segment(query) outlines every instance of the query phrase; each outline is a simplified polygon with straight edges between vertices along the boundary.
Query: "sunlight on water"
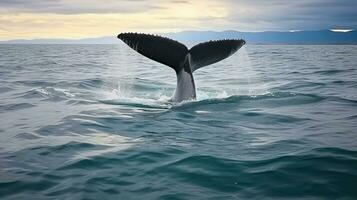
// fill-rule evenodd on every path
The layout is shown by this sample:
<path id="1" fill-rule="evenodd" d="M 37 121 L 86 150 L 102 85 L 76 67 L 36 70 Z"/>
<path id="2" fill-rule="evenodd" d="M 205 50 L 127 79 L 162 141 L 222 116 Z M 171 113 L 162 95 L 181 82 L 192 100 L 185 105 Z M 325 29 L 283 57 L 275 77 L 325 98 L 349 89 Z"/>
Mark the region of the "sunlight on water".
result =
<path id="1" fill-rule="evenodd" d="M 13 152 L 20 151 L 26 149 L 36 148 L 43 147 L 43 148 L 58 147 L 72 143 L 89 144 L 100 147 L 97 149 L 92 148 L 88 150 L 82 151 L 78 151 L 73 154 L 71 159 L 82 159 L 97 156 L 105 153 L 116 152 L 129 148 L 134 145 L 142 141 L 139 139 L 132 139 L 128 137 L 121 136 L 117 134 L 101 133 L 88 133 L 84 135 L 75 134 L 71 134 L 58 136 L 43 136 L 36 134 L 31 134 L 32 140 L 23 140 L 17 137 L 12 139 L 6 143 L 2 143 L 1 150 L 2 148 L 2 152 Z M 20 136 L 24 138 L 24 135 Z M 25 137 L 29 137 L 29 135 Z"/>
<path id="2" fill-rule="evenodd" d="M 73 159 L 83 159 L 91 157 L 98 156 L 103 154 L 117 152 L 130 148 L 134 145 L 138 145 L 139 143 L 143 142 L 142 139 L 134 139 L 127 137 L 121 136 L 117 134 L 97 133 L 92 133 L 94 134 L 89 134 L 84 136 L 80 136 L 77 140 L 82 143 L 85 143 L 103 146 L 99 149 L 95 150 L 88 150 L 81 152 L 77 152 L 77 153 L 73 155 Z M 70 140 L 67 141 L 74 141 L 76 140 L 71 140 L 71 138 L 65 138 Z"/>

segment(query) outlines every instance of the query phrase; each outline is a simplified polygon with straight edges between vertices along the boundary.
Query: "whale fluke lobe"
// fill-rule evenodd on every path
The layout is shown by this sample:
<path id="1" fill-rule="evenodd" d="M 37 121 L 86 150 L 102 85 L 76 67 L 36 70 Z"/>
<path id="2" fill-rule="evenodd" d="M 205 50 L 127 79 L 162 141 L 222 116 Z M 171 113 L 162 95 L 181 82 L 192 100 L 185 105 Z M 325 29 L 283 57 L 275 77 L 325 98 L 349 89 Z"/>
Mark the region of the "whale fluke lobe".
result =
<path id="1" fill-rule="evenodd" d="M 200 68 L 220 61 L 228 57 L 234 53 L 245 44 L 245 40 L 237 40 L 233 39 L 212 41 L 201 43 L 193 47 L 189 50 L 186 46 L 177 41 L 167 38 L 148 34 L 134 33 L 122 33 L 117 36 L 130 47 L 139 53 L 149 58 L 174 69 L 177 76 L 177 87 L 171 101 L 180 102 L 186 100 L 196 99 L 195 85 L 192 72 Z"/>
<path id="2" fill-rule="evenodd" d="M 174 40 L 167 38 L 147 34 L 129 33 L 122 33 L 118 35 L 119 40 L 120 39 L 133 49 L 139 53 L 151 59 L 160 63 L 168 66 L 172 68 L 178 72 L 180 68 L 180 63 L 184 60 L 188 50 L 186 46 Z"/>
<path id="3" fill-rule="evenodd" d="M 230 56 L 236 52 L 240 48 L 245 44 L 245 40 L 220 40 L 216 41 L 212 41 L 201 43 L 193 47 L 189 50 L 189 52 L 191 56 L 191 64 L 192 72 L 200 68 L 220 61 Z"/>

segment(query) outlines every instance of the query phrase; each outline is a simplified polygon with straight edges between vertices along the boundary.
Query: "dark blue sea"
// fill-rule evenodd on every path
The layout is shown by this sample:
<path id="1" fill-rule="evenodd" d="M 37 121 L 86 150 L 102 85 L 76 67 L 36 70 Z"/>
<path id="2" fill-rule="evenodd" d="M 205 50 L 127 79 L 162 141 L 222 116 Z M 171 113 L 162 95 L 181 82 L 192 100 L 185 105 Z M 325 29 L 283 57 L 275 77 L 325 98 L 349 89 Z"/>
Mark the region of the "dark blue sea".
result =
<path id="1" fill-rule="evenodd" d="M 357 199 L 357 46 L 269 45 L 246 45 L 233 56 L 223 61 L 194 72 L 198 100 L 176 104 L 168 101 L 175 89 L 176 79 L 174 71 L 170 68 L 145 58 L 118 41 L 118 45 L 0 45 L 0 199 L 94 199 L 223 199 Z"/>

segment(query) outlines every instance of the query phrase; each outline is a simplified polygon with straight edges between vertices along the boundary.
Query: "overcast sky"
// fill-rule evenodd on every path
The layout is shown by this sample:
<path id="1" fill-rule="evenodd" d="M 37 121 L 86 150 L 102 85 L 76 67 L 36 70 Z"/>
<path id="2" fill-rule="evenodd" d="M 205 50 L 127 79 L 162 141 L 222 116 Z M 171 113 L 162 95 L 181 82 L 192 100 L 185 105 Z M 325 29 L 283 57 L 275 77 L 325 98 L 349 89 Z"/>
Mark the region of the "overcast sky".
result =
<path id="1" fill-rule="evenodd" d="M 120 32 L 132 31 L 145 32 L 174 32 L 186 30 L 214 30 L 218 31 L 227 30 L 252 31 L 281 30 L 309 30 L 332 29 L 357 29 L 357 0 L 262 0 L 258 1 L 250 0 L 151 0 L 31 0 L 0 0 L 0 40 L 14 39 L 53 38 L 79 38 L 115 35 Z"/>

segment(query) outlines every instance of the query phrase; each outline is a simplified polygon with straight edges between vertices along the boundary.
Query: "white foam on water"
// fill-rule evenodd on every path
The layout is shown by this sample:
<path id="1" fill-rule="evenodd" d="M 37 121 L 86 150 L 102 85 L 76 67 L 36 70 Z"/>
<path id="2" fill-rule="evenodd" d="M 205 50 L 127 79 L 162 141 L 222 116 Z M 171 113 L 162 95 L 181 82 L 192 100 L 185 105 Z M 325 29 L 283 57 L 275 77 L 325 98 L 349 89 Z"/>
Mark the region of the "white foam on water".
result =
<path id="1" fill-rule="evenodd" d="M 31 90 L 46 96 L 50 94 L 46 89 L 42 88 L 34 88 Z"/>
<path id="2" fill-rule="evenodd" d="M 132 91 L 127 88 L 132 88 L 126 86 L 120 85 L 119 81 L 118 84 L 117 88 L 105 91 L 101 91 L 98 95 L 98 99 L 99 99 L 103 102 L 110 104 L 119 104 L 117 105 L 126 104 L 136 104 L 140 105 L 147 106 L 162 108 L 168 108 L 171 106 L 168 102 L 172 98 L 163 94 L 159 91 L 155 93 L 154 91 L 150 91 L 154 93 L 150 95 L 140 96 L 134 96 Z"/>
<path id="3" fill-rule="evenodd" d="M 195 112 L 199 114 L 206 114 L 211 113 L 213 112 L 201 110 L 196 110 Z"/>
<path id="4" fill-rule="evenodd" d="M 41 88 L 33 88 L 32 91 L 34 91 L 42 95 L 50 97 L 58 96 L 75 97 L 76 95 L 69 90 L 67 89 L 51 87 L 45 87 Z"/>
<path id="5" fill-rule="evenodd" d="M 227 98 L 231 96 L 231 95 L 228 94 L 225 90 L 221 91 L 208 91 L 198 90 L 196 91 L 197 95 L 197 101 L 200 101 L 208 99 L 225 98 Z"/>
<path id="6" fill-rule="evenodd" d="M 69 90 L 65 89 L 57 88 L 53 88 L 54 91 L 62 93 L 68 97 L 75 97 L 75 94 L 71 93 Z"/>

